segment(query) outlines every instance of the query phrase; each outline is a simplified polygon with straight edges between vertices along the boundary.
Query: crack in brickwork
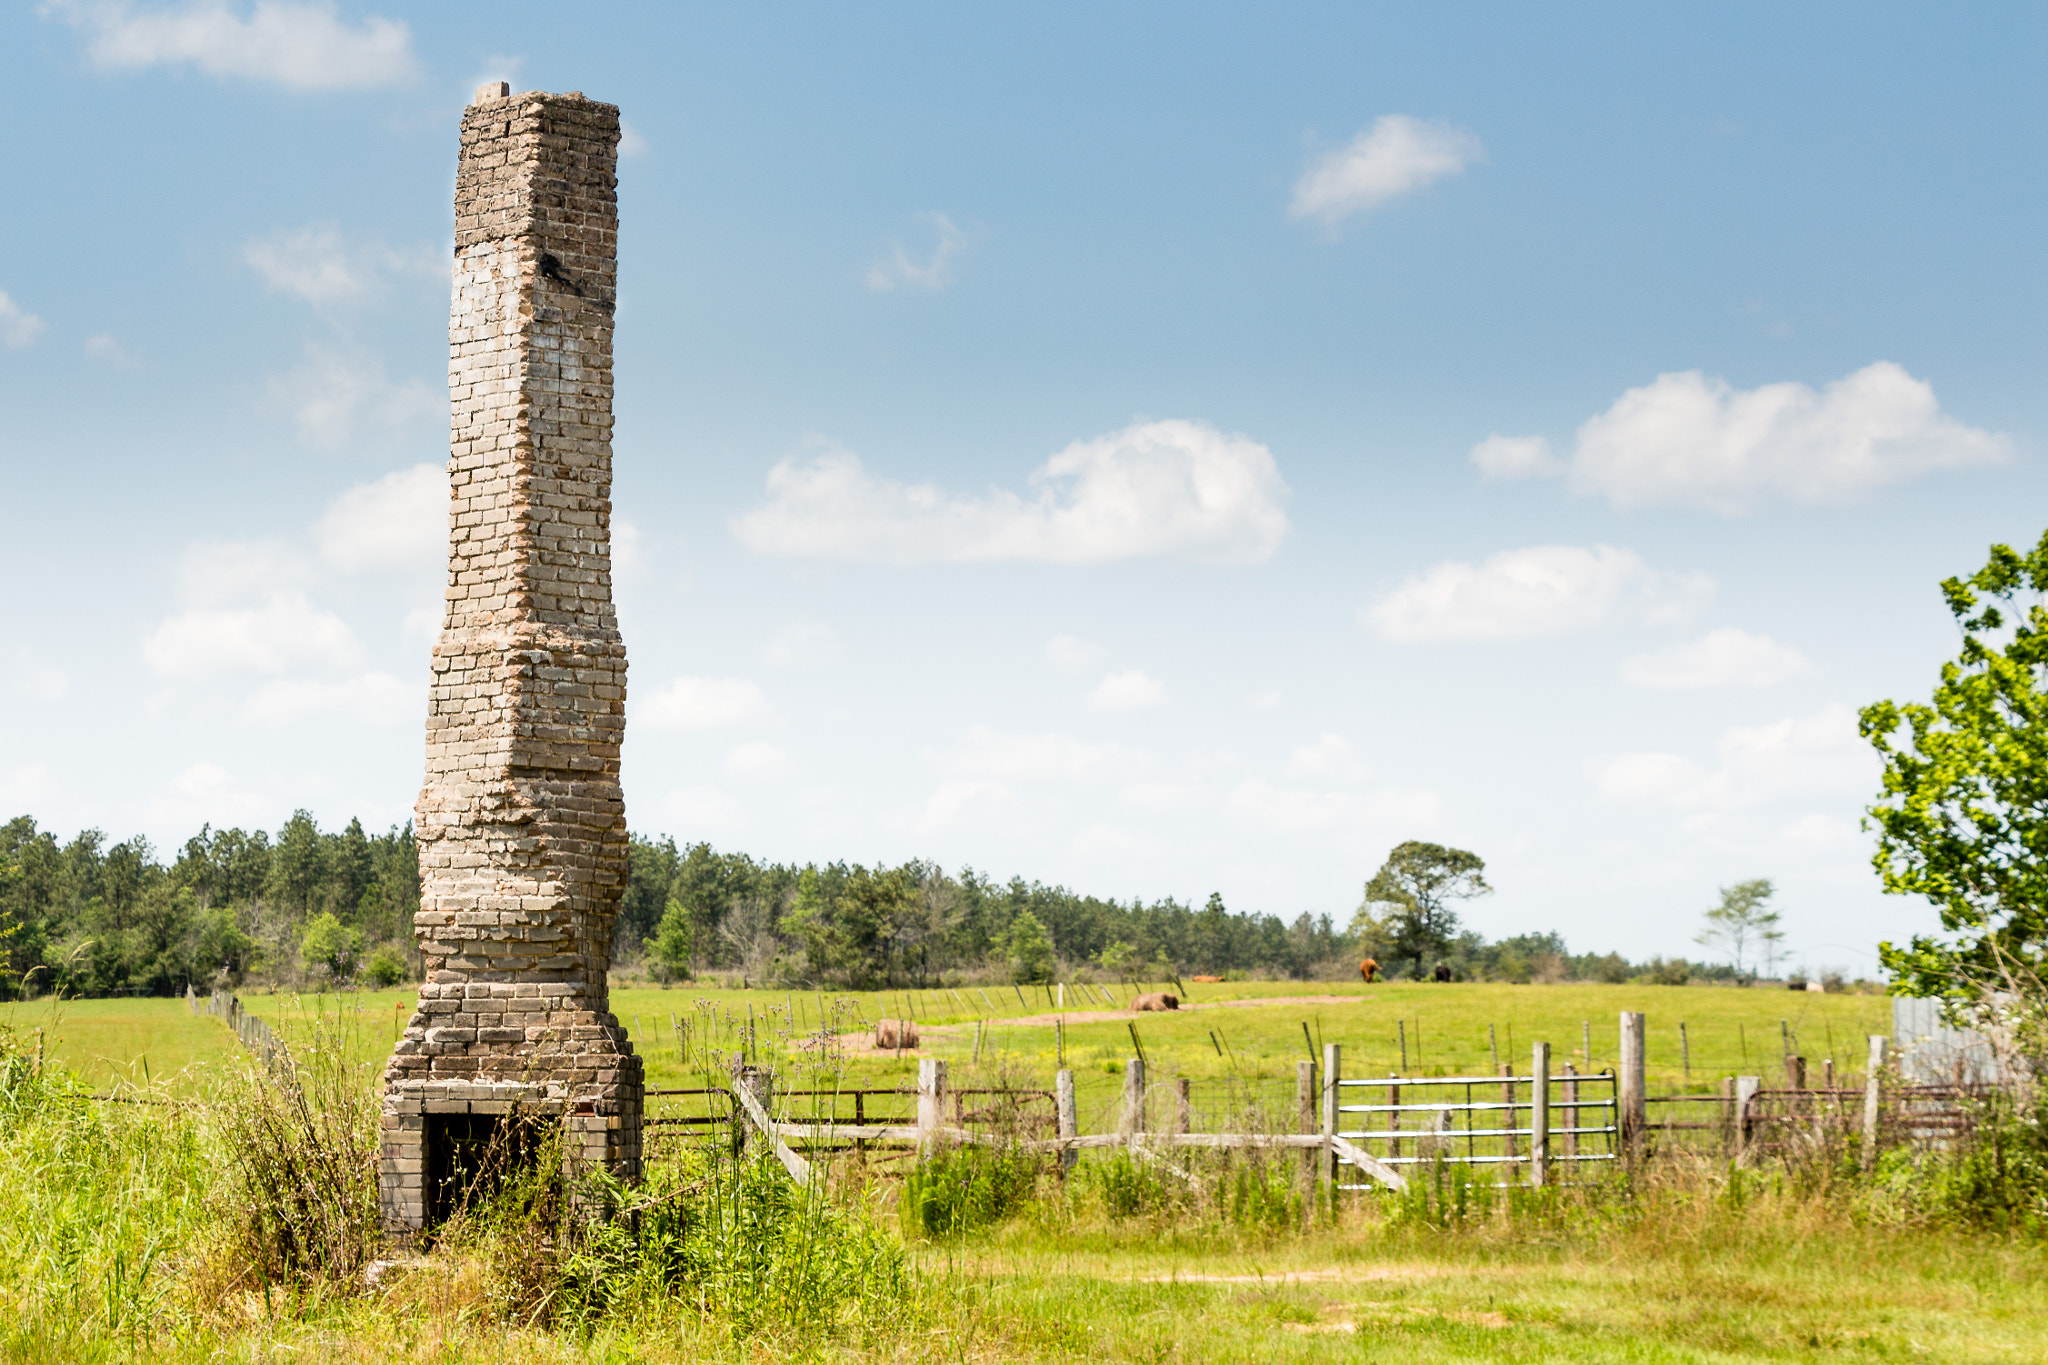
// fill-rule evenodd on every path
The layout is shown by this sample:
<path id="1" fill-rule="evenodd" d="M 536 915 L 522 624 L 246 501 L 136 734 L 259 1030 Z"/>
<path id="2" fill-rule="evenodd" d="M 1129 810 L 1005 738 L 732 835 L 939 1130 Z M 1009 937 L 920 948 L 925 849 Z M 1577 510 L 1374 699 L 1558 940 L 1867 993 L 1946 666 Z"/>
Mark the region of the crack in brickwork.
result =
<path id="1" fill-rule="evenodd" d="M 396 1230 L 420 1229 L 429 1216 L 427 1114 L 559 1114 L 570 1160 L 638 1177 L 643 1065 L 608 1006 L 609 944 L 627 874 L 627 833 L 619 775 L 627 663 L 611 597 L 612 304 L 616 287 L 616 107 L 573 95 L 509 94 L 487 85 L 462 117 L 450 330 L 451 488 L 446 616 L 433 658 L 424 786 L 415 810 L 422 888 L 415 929 L 425 973 L 416 1011 L 386 1068 L 380 1181 L 385 1221 Z"/>

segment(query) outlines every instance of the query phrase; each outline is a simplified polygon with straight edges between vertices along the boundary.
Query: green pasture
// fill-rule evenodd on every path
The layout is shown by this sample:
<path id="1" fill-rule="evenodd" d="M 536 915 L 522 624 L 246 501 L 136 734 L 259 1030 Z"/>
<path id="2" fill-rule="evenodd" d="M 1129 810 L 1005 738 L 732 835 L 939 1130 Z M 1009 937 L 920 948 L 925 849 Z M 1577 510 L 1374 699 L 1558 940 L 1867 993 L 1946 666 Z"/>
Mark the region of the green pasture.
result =
<path id="1" fill-rule="evenodd" d="M 234 1040 L 218 1019 L 193 1015 L 184 999 L 124 998 L 56 1001 L 48 999 L 0 1004 L 0 1029 L 11 1030 L 21 1048 L 32 1054 L 39 1044 L 48 1059 L 65 1067 L 96 1089 L 157 1085 L 186 1093 L 198 1087 L 214 1067 L 233 1056 Z"/>
<path id="2" fill-rule="evenodd" d="M 1136 1014 L 1109 1005 L 1100 992 L 1128 1007 L 1132 987 L 1067 986 L 1065 994 L 1042 987 L 965 987 L 858 993 L 678 986 L 614 988 L 611 1005 L 646 1062 L 650 1089 L 691 1088 L 724 1074 L 724 1060 L 741 1053 L 777 1069 L 789 1087 L 911 1088 L 919 1055 L 946 1058 L 957 1087 L 996 1081 L 1048 1089 L 1061 1059 L 1076 1072 L 1084 1127 L 1112 1112 L 1126 1062 L 1141 1045 L 1154 1082 L 1188 1076 L 1199 1115 L 1219 1117 L 1254 1100 L 1282 1109 L 1291 1104 L 1296 1062 L 1339 1042 L 1346 1076 L 1492 1074 L 1498 1060 L 1525 1072 L 1535 1040 L 1553 1045 L 1553 1067 L 1597 1071 L 1614 1065 L 1620 1011 L 1646 1014 L 1651 1093 L 1702 1093 L 1730 1074 L 1781 1075 L 1785 1038 L 1817 1079 L 1827 1057 L 1845 1082 L 1860 1076 L 1868 1035 L 1889 1030 L 1889 999 L 1879 996 L 1691 986 L 1228 982 L 1194 985 L 1179 1012 Z M 220 1020 L 191 1014 L 182 1000 L 25 1002 L 0 1007 L 0 1021 L 25 1037 L 42 1028 L 49 1053 L 97 1084 L 147 1077 L 185 1085 L 233 1048 Z M 288 1033 L 321 1024 L 342 1029 L 366 1065 L 380 1063 L 413 1011 L 415 990 L 243 996 L 246 1009 Z M 900 1056 L 871 1049 L 872 1022 L 882 1017 L 916 1019 L 921 1046 Z M 823 1019 L 836 1042 L 822 1051 L 814 1043 Z"/>

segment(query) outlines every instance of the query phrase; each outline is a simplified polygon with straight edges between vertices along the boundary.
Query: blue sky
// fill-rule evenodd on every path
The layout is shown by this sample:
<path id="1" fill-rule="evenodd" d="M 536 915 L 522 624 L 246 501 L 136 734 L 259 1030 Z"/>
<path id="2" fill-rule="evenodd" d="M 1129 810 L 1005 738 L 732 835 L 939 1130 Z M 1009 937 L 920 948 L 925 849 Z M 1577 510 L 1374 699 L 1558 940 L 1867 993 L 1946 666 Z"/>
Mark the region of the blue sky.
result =
<path id="1" fill-rule="evenodd" d="M 437 615 L 450 204 L 458 114 L 480 80 L 587 93 L 624 111 L 616 468 L 620 611 L 632 661 L 625 785 L 633 827 L 780 859 L 933 860 L 1123 897 L 1222 893 L 1233 909 L 1348 916 L 1386 849 L 1413 836 L 1479 851 L 1498 890 L 1467 915 L 1486 934 L 1557 928 L 1578 948 L 1681 954 L 1720 884 L 1774 877 L 1794 959 L 1867 972 L 1872 941 L 1929 924 L 1928 910 L 1879 895 L 1858 821 L 1876 780 L 1852 717 L 1870 699 L 1924 695 L 1956 641 L 1934 585 L 2042 529 L 2044 19 L 2031 7 L 825 7 L 560 7 L 80 4 L 13 6 L 0 20 L 9 186 L 0 203 L 0 461 L 8 492 L 0 807 L 172 845 L 201 824 L 404 820 L 420 779 L 426 659 Z"/>

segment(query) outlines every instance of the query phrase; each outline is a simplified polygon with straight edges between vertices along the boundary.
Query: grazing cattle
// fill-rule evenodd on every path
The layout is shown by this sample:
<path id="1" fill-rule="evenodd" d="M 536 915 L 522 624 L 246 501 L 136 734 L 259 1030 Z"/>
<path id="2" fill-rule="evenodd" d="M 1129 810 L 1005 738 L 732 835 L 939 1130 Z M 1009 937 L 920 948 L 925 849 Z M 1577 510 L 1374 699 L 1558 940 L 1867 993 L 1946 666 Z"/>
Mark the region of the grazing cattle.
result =
<path id="1" fill-rule="evenodd" d="M 1450 983 L 1453 978 L 1452 970 L 1447 964 L 1439 963 L 1434 970 L 1434 980 L 1439 983 Z"/>
<path id="2" fill-rule="evenodd" d="M 1359 964 L 1359 969 L 1362 980 L 1368 984 L 1376 982 L 1379 978 L 1379 965 L 1375 959 L 1367 958 Z"/>
<path id="3" fill-rule="evenodd" d="M 1177 1011 L 1179 1004 L 1179 998 L 1171 993 L 1147 993 L 1136 996 L 1131 1007 L 1137 1011 Z"/>
<path id="4" fill-rule="evenodd" d="M 880 1050 L 894 1051 L 902 1049 L 915 1049 L 918 1045 L 918 1036 L 915 1023 L 907 1020 L 882 1019 L 877 1023 L 875 1031 L 875 1047 Z"/>

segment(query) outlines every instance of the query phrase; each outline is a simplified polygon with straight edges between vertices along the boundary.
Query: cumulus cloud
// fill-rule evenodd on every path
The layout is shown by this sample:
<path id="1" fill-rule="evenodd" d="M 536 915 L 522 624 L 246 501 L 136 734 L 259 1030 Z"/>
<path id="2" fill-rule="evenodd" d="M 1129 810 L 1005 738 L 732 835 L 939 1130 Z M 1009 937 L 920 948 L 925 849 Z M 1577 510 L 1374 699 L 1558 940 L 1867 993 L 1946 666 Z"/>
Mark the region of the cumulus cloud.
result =
<path id="1" fill-rule="evenodd" d="M 1085 781 L 1127 770 L 1141 761 L 1139 756 L 1120 745 L 1085 741 L 1064 733 L 1008 734 L 981 725 L 970 728 L 966 740 L 936 759 L 941 770 L 957 776 L 1008 781 Z"/>
<path id="2" fill-rule="evenodd" d="M 852 453 L 831 449 L 805 462 L 783 460 L 768 475 L 769 502 L 734 519 L 733 531 L 746 547 L 766 555 L 904 564 L 1020 560 L 1083 564 L 1147 557 L 1175 557 L 1229 564 L 1259 563 L 1273 556 L 1290 529 L 1283 505 L 1289 494 L 1269 449 L 1241 435 L 1227 435 L 1199 421 L 1147 422 L 1067 447 L 1031 475 L 1032 497 L 996 489 L 982 497 L 950 495 L 929 484 L 907 485 L 872 476 Z"/>
<path id="3" fill-rule="evenodd" d="M 144 658 L 157 674 L 168 677 L 196 677 L 231 671 L 280 673 L 300 665 L 345 665 L 354 662 L 358 652 L 354 635 L 339 617 L 295 591 L 273 591 L 255 605 L 199 608 L 174 614 L 161 623 L 144 643 Z"/>
<path id="4" fill-rule="evenodd" d="M 1165 781 L 1132 782 L 1119 790 L 1118 798 L 1121 803 L 1134 809 L 1159 813 L 1179 813 L 1207 807 L 1214 798 L 1213 789 L 1199 784 Z"/>
<path id="5" fill-rule="evenodd" d="M 0 291 L 0 346 L 12 350 L 24 349 L 33 343 L 47 328 L 43 319 L 25 310 L 4 291 Z"/>
<path id="6" fill-rule="evenodd" d="M 1509 437 L 1493 434 L 1472 448 L 1468 456 L 1486 478 L 1493 479 L 1512 479 L 1548 476 L 1562 472 L 1564 467 L 1553 455 L 1548 441 L 1541 437 Z"/>
<path id="7" fill-rule="evenodd" d="M 748 780 L 769 780 L 788 776 L 794 769 L 794 764 L 785 750 L 773 744 L 760 741 L 751 741 L 737 746 L 729 752 L 724 765 L 727 775 Z"/>
<path id="8" fill-rule="evenodd" d="M 308 342 L 303 365 L 270 381 L 272 399 L 291 414 L 305 438 L 330 449 L 344 447 L 360 435 L 390 438 L 446 425 L 447 392 L 417 380 L 393 381 L 388 377 L 382 357 L 368 351 Z"/>
<path id="9" fill-rule="evenodd" d="M 766 661 L 777 667 L 791 669 L 814 669 L 827 667 L 838 662 L 844 650 L 840 633 L 825 623 L 800 619 L 779 629 L 770 640 L 764 651 Z"/>
<path id="10" fill-rule="evenodd" d="M 242 259 L 272 290 L 324 308 L 365 301 L 378 293 L 389 279 L 403 275 L 446 278 L 448 264 L 431 248 L 402 253 L 372 239 L 350 240 L 331 222 L 278 230 L 243 244 Z"/>
<path id="11" fill-rule="evenodd" d="M 1810 716 L 1786 718 L 1766 725 L 1728 728 L 1717 742 L 1715 761 L 1710 765 L 1668 752 L 1632 752 L 1594 765 L 1593 773 L 1600 796 L 1616 802 L 1662 804 L 1682 809 L 1716 811 L 1739 810 L 1788 800 L 1866 794 L 1873 788 L 1879 767 L 1875 756 L 1858 736 L 1855 712 L 1845 705 L 1831 705 Z"/>
<path id="12" fill-rule="evenodd" d="M 660 816 L 681 832 L 682 841 L 687 844 L 709 834 L 736 832 L 746 823 L 745 811 L 738 801 L 721 789 L 704 784 L 673 789 L 657 802 L 657 810 Z"/>
<path id="13" fill-rule="evenodd" d="M 249 698 L 242 709 L 242 719 L 272 726 L 286 726 L 311 717 L 336 717 L 371 726 L 388 726 L 419 720 L 424 714 L 422 688 L 407 685 L 385 672 L 370 672 L 355 677 L 333 680 L 305 679 L 280 679 L 266 684 Z"/>
<path id="14" fill-rule="evenodd" d="M 1446 124 L 1393 114 L 1382 116 L 1344 148 L 1320 158 L 1296 183 L 1289 212 L 1294 219 L 1316 218 L 1332 225 L 1355 213 L 1365 212 L 1462 170 L 1486 156 L 1476 136 Z"/>
<path id="15" fill-rule="evenodd" d="M 1602 545 L 1588 547 L 1540 546 L 1498 553 L 1479 564 L 1449 560 L 1403 582 L 1361 612 L 1363 622 L 1387 640 L 1406 642 L 1531 638 L 1619 626 L 1678 622 L 1690 617 L 1713 593 L 1712 580 L 1702 575 L 1670 575 L 1653 570 L 1633 551 Z"/>
<path id="16" fill-rule="evenodd" d="M 945 213 L 933 212 L 919 215 L 919 220 L 932 226 L 937 239 L 929 254 L 921 259 L 912 255 L 902 243 L 896 243 L 887 257 L 870 266 L 865 277 L 868 287 L 878 292 L 889 292 L 901 287 L 931 292 L 947 287 L 954 279 L 954 260 L 965 244 L 964 236 Z"/>
<path id="17" fill-rule="evenodd" d="M 759 686 L 746 679 L 683 676 L 660 689 L 634 708 L 631 720 L 659 729 L 690 730 L 724 728 L 766 715 L 769 705 Z"/>
<path id="18" fill-rule="evenodd" d="M 87 358 L 119 368 L 126 368 L 135 364 L 135 359 L 114 336 L 108 333 L 96 333 L 87 337 L 82 346 L 83 353 Z"/>
<path id="19" fill-rule="evenodd" d="M 1473 460 L 1495 477 L 1565 476 L 1575 491 L 1602 496 L 1619 508 L 1689 506 L 1735 515 L 1768 503 L 1832 504 L 1937 471 L 1998 464 L 2012 457 L 2010 438 L 1961 423 L 1942 412 L 1931 385 L 1891 362 L 1878 361 L 1818 390 L 1792 381 L 1742 390 L 1697 371 L 1665 373 L 1648 385 L 1629 390 L 1609 409 L 1581 425 L 1570 462 L 1518 460 L 1502 453 L 1526 438 L 1493 437 L 1473 450 Z"/>
<path id="20" fill-rule="evenodd" d="M 269 824 L 274 817 L 281 814 L 276 805 L 259 794 L 240 787 L 233 775 L 216 764 L 201 762 L 187 767 L 168 783 L 151 792 L 146 802 L 148 824 L 161 828 L 193 828 L 210 821 L 217 829 L 237 825 L 260 827 Z"/>
<path id="21" fill-rule="evenodd" d="M 1093 667 L 1102 654 L 1100 648 L 1075 636 L 1060 634 L 1049 639 L 1044 650 L 1046 661 L 1057 670 L 1069 674 L 1084 672 Z"/>
<path id="22" fill-rule="evenodd" d="M 406 23 L 372 16 L 355 26 L 341 20 L 333 4 L 292 0 L 258 0 L 245 14 L 225 0 L 201 0 L 173 8 L 151 9 L 116 0 L 46 0 L 40 13 L 62 20 L 85 37 L 87 59 L 102 70 L 135 71 L 157 66 L 191 66 L 211 76 L 252 80 L 302 92 L 378 88 L 410 80 L 417 72 Z"/>
<path id="23" fill-rule="evenodd" d="M 1348 740 L 1333 732 L 1323 732 L 1313 742 L 1296 747 L 1289 756 L 1283 772 L 1289 781 L 1311 779 L 1334 780 L 1355 780 L 1365 776 L 1365 768 L 1358 760 Z"/>
<path id="24" fill-rule="evenodd" d="M 1226 800 L 1226 812 L 1234 822 L 1261 832 L 1290 835 L 1327 835 L 1363 841 L 1434 822 L 1440 810 L 1440 798 L 1432 791 L 1394 789 L 1370 792 L 1278 786 L 1254 777 L 1237 785 Z"/>
<path id="25" fill-rule="evenodd" d="M 1165 691 L 1163 682 L 1139 670 L 1127 670 L 1105 676 L 1089 694 L 1086 702 L 1091 709 L 1102 711 L 1128 711 L 1148 708 L 1157 705 L 1164 699 Z"/>
<path id="26" fill-rule="evenodd" d="M 1681 642 L 1655 652 L 1632 656 L 1622 661 L 1620 678 L 1628 686 L 1670 690 L 1696 690 L 1732 687 L 1768 687 L 1812 671 L 1809 661 L 1798 651 L 1763 636 L 1725 627 L 1694 641 Z"/>
<path id="27" fill-rule="evenodd" d="M 972 805 L 983 808 L 1008 806 L 1012 800 L 1010 791 L 1003 783 L 984 779 L 953 779 L 941 782 L 926 801 L 913 825 L 919 833 L 930 834 L 956 824 Z"/>
<path id="28" fill-rule="evenodd" d="M 345 570 L 357 570 L 438 563 L 446 553 L 449 498 L 447 471 L 441 464 L 420 464 L 350 488 L 334 500 L 313 525 L 313 539 L 323 560 Z"/>

